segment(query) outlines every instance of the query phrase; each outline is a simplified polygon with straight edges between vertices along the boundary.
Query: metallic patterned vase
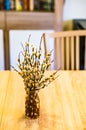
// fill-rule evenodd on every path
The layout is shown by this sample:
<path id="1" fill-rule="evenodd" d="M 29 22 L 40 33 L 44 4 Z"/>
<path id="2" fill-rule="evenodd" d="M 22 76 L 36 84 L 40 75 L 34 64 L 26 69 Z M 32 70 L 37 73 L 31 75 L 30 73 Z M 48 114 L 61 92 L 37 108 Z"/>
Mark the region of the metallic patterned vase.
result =
<path id="1" fill-rule="evenodd" d="M 30 93 L 26 94 L 25 107 L 25 115 L 27 118 L 36 119 L 39 117 L 40 111 L 40 102 L 38 94 L 38 91 L 36 90 L 32 90 L 34 91 L 30 91 L 28 92 Z"/>

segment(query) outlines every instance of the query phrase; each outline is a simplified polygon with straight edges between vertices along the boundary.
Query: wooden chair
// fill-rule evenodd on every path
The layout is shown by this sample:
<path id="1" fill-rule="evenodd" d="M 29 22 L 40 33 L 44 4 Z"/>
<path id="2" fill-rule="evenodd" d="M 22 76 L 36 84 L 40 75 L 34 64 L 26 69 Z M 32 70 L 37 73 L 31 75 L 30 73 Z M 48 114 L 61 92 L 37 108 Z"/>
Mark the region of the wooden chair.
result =
<path id="1" fill-rule="evenodd" d="M 54 46 L 55 44 L 54 50 L 55 48 L 55 59 L 54 57 L 55 61 L 54 59 L 55 63 L 55 69 L 59 69 L 59 68 L 63 70 L 79 70 L 80 68 L 81 60 L 80 56 L 81 58 L 80 54 L 81 56 L 83 52 L 84 54 L 84 69 L 86 69 L 86 51 L 85 53 L 86 47 L 86 30 L 75 30 L 71 31 L 64 31 L 60 32 L 46 33 L 43 34 L 44 43 L 46 52 L 48 51 L 48 49 L 47 44 L 49 47 L 49 44 L 51 44 L 55 43 Z M 54 41 L 51 43 L 50 42 L 50 41 L 53 37 Z M 84 47 L 81 51 L 81 45 L 85 46 Z"/>

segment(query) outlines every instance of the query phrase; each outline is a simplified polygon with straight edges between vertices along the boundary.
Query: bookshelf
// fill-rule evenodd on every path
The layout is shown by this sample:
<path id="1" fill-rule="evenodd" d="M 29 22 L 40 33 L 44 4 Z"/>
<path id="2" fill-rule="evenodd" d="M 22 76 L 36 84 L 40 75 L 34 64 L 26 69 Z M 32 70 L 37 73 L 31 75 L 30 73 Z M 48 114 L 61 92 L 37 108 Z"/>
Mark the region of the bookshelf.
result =
<path id="1" fill-rule="evenodd" d="M 54 7 L 55 5 L 55 10 L 54 12 L 38 11 L 13 11 L 15 10 L 9 11 L 0 11 L 0 29 L 3 29 L 4 41 L 4 54 L 5 66 L 5 70 L 9 70 L 10 68 L 10 56 L 9 49 L 10 51 L 9 40 L 9 31 L 12 30 L 30 30 L 28 29 L 36 30 L 51 29 L 58 30 L 62 30 L 62 26 L 63 22 L 62 20 L 63 6 L 63 0 L 55 0 Z"/>
<path id="2" fill-rule="evenodd" d="M 23 12 L 25 11 L 21 12 L 19 12 L 11 11 L 13 12 L 9 11 L 11 12 L 6 12 L 7 20 L 7 29 L 15 29 L 13 30 L 18 29 L 43 29 L 47 28 L 45 29 L 50 29 L 54 28 L 54 13 L 49 12 L 43 13 L 45 12 Z"/>

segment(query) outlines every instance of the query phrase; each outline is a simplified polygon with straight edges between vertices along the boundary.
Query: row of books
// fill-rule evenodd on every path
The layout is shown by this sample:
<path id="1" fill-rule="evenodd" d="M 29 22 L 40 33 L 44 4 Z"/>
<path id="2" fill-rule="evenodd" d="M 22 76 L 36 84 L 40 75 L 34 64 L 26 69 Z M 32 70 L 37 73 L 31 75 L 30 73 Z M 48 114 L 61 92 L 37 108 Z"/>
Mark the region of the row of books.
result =
<path id="1" fill-rule="evenodd" d="M 9 10 L 24 11 L 36 11 L 34 10 L 38 11 L 36 10 L 41 11 L 54 11 L 54 0 L 0 0 L 0 10 Z"/>

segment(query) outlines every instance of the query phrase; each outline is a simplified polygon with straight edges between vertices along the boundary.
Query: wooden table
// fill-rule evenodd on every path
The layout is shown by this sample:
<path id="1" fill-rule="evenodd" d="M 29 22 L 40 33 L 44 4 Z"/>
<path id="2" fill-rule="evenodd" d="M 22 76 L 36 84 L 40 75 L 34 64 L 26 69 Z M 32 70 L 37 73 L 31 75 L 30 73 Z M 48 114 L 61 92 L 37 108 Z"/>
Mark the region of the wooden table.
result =
<path id="1" fill-rule="evenodd" d="M 24 115 L 25 105 L 25 94 L 24 85 L 22 79 L 16 72 L 12 71 L 0 71 L 0 130 L 85 130 L 86 126 L 86 71 L 59 71 L 60 77 L 57 79 L 47 87 L 41 90 L 40 90 L 39 94 L 40 100 L 40 115 L 39 119 L 32 120 L 28 119 L 26 119 Z M 51 71 L 50 71 L 45 74 L 47 74 L 51 73 Z"/>

